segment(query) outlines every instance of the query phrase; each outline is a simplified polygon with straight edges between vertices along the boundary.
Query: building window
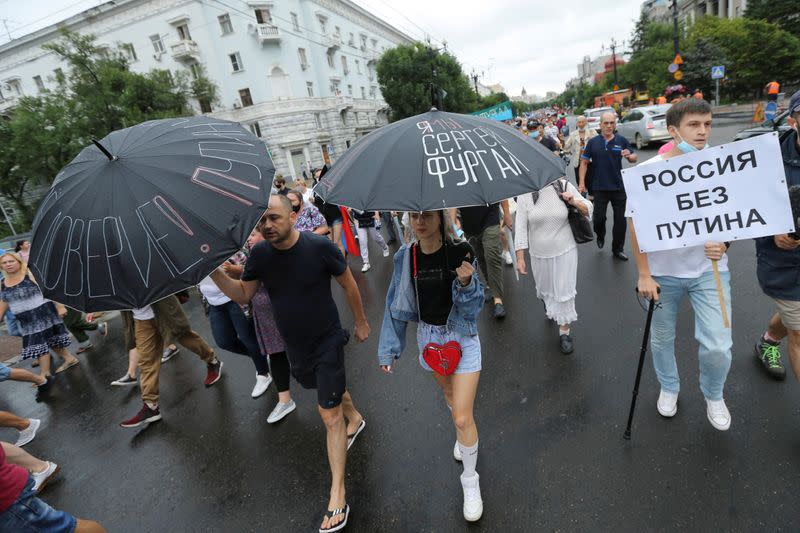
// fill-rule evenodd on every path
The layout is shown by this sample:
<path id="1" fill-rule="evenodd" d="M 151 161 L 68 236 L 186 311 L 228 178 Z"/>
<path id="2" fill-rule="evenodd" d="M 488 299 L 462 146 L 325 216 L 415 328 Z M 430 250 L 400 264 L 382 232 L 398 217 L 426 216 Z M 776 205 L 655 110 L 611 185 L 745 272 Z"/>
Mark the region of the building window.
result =
<path id="1" fill-rule="evenodd" d="M 217 17 L 221 28 L 222 34 L 225 35 L 233 33 L 233 28 L 230 16 L 228 13 L 226 13 Z"/>
<path id="2" fill-rule="evenodd" d="M 251 94 L 249 88 L 245 88 L 238 91 L 242 106 L 245 107 L 253 105 Z"/>
<path id="3" fill-rule="evenodd" d="M 243 64 L 240 56 L 239 52 L 232 53 L 234 54 L 229 54 L 229 58 L 231 62 L 233 72 L 239 72 L 244 70 Z"/>
<path id="4" fill-rule="evenodd" d="M 348 65 L 347 58 L 346 56 L 342 55 L 341 60 L 343 72 L 344 76 L 345 75 L 349 74 L 349 69 Z"/>
<path id="5" fill-rule="evenodd" d="M 349 46 L 356 48 L 355 47 L 355 40 L 354 33 L 349 33 L 349 38 L 348 42 Z"/>
<path id="6" fill-rule="evenodd" d="M 353 86 L 350 84 L 349 83 L 347 87 L 348 89 L 348 96 L 352 97 L 353 95 Z"/>
<path id="7" fill-rule="evenodd" d="M 33 77 L 33 79 L 39 92 L 44 92 L 45 88 L 42 78 L 38 75 Z"/>
<path id="8" fill-rule="evenodd" d="M 340 114 L 340 116 L 341 122 L 343 126 L 347 126 L 347 110 L 343 110 Z"/>
<path id="9" fill-rule="evenodd" d="M 315 125 L 317 129 L 322 129 L 322 124 L 321 117 L 320 113 L 314 113 L 314 115 Z"/>
<path id="10" fill-rule="evenodd" d="M 348 148 L 348 150 L 351 146 L 351 140 L 347 139 L 349 140 L 346 140 L 346 148 Z"/>
<path id="11" fill-rule="evenodd" d="M 160 35 L 157 34 L 149 36 L 154 49 L 155 53 L 159 54 L 163 54 L 165 52 L 165 48 L 162 40 Z"/>
<path id="12" fill-rule="evenodd" d="M 202 113 L 211 113 L 212 111 L 211 103 L 206 99 L 199 99 L 198 101 Z"/>
<path id="13" fill-rule="evenodd" d="M 318 20 L 320 25 L 322 35 L 327 35 L 327 19 L 323 16 L 318 16 Z"/>
<path id="14" fill-rule="evenodd" d="M 361 65 L 360 61 L 359 60 L 355 60 L 355 62 L 356 70 L 359 75 L 362 74 Z"/>
<path id="15" fill-rule="evenodd" d="M 133 43 L 122 43 L 121 48 L 125 56 L 128 60 L 133 62 L 138 60 Z"/>
<path id="16" fill-rule="evenodd" d="M 260 127 L 258 123 L 254 121 L 254 123 L 249 124 L 249 128 L 252 133 L 258 137 L 262 137 L 262 135 Z"/>
<path id="17" fill-rule="evenodd" d="M 362 86 L 360 87 L 361 97 L 362 99 L 366 99 L 366 90 L 364 86 Z"/>
<path id="18" fill-rule="evenodd" d="M 300 63 L 301 69 L 305 70 L 309 67 L 307 59 L 306 50 L 303 48 L 299 48 L 298 51 L 298 55 Z"/>
<path id="19" fill-rule="evenodd" d="M 64 75 L 62 70 L 61 68 L 57 68 L 53 70 L 56 80 L 56 81 L 60 83 L 64 79 Z"/>
<path id="20" fill-rule="evenodd" d="M 367 49 L 367 41 L 368 37 L 366 35 L 362 34 L 360 35 L 361 43 L 361 50 L 364 51 Z"/>
<path id="21" fill-rule="evenodd" d="M 180 40 L 187 41 L 191 40 L 191 37 L 188 26 L 189 25 L 183 24 L 176 27 L 177 32 Z"/>
<path id="22" fill-rule="evenodd" d="M 377 48 L 377 39 L 371 39 L 372 50 L 376 50 Z"/>
<path id="23" fill-rule="evenodd" d="M 339 26 L 335 26 L 334 37 L 337 40 L 341 40 L 341 31 Z"/>
<path id="24" fill-rule="evenodd" d="M 375 99 L 376 99 L 376 88 L 373 86 L 374 87 L 370 87 L 370 91 L 369 92 L 370 98 Z"/>
<path id="25" fill-rule="evenodd" d="M 333 51 L 329 51 L 327 54 L 327 60 L 330 68 L 335 69 L 335 55 Z"/>
<path id="26" fill-rule="evenodd" d="M 293 26 L 293 30 L 298 33 L 300 30 L 298 15 L 295 13 L 290 13 L 292 26 Z"/>
<path id="27" fill-rule="evenodd" d="M 272 24 L 272 19 L 271 14 L 269 9 L 263 8 L 255 9 L 255 14 L 257 23 L 262 24 Z"/>
<path id="28" fill-rule="evenodd" d="M 338 96 L 341 94 L 340 91 L 340 82 L 332 79 L 330 87 L 330 91 L 332 95 Z"/>
<path id="29" fill-rule="evenodd" d="M 191 73 L 193 79 L 196 80 L 200 78 L 202 73 L 202 67 L 198 64 L 200 63 L 194 63 L 190 64 L 189 69 Z"/>
<path id="30" fill-rule="evenodd" d="M 12 96 L 23 96 L 21 85 L 19 79 L 15 79 L 7 82 L 7 84 L 11 92 Z"/>
<path id="31" fill-rule="evenodd" d="M 307 90 L 308 97 L 314 97 L 314 93 L 313 82 L 306 82 Z"/>

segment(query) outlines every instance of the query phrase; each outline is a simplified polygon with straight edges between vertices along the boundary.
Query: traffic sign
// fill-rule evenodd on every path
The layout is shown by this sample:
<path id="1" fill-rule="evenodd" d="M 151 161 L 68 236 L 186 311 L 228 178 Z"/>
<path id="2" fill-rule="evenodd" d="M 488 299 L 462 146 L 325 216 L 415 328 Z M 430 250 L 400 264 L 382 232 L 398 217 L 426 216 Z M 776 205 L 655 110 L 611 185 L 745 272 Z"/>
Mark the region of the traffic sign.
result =
<path id="1" fill-rule="evenodd" d="M 676 54 L 675 59 L 674 57 L 673 63 L 680 65 L 684 63 L 680 54 Z"/>
<path id="2" fill-rule="evenodd" d="M 668 72 L 673 73 L 673 74 L 677 71 L 679 70 L 679 65 L 675 63 L 671 63 L 668 67 Z"/>
<path id="3" fill-rule="evenodd" d="M 678 70 L 673 75 L 675 80 L 680 80 L 683 78 L 683 74 L 682 71 Z"/>
<path id="4" fill-rule="evenodd" d="M 714 79 L 723 79 L 725 76 L 725 68 L 724 64 L 719 66 L 712 66 L 711 71 L 711 78 Z"/>

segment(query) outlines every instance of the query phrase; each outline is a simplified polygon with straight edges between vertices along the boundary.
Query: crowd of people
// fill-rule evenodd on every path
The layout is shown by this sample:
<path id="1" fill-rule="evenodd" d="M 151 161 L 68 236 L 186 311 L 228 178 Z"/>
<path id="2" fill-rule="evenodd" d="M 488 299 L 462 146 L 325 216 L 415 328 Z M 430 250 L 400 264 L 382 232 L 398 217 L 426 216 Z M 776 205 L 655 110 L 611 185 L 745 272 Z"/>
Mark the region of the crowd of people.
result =
<path id="1" fill-rule="evenodd" d="M 261 397 L 275 382 L 278 400 L 265 421 L 274 425 L 297 409 L 289 388 L 291 377 L 304 388 L 316 390 L 319 414 L 325 428 L 331 476 L 330 496 L 319 531 L 323 533 L 345 528 L 351 509 L 344 486 L 347 454 L 367 425 L 355 403 L 346 380 L 345 348 L 352 334 L 344 329 L 330 288 L 333 279 L 342 287 L 355 323 L 353 338 L 362 343 L 372 334 L 356 281 L 346 261 L 348 252 L 360 255 L 363 274 L 371 270 L 369 241 L 374 241 L 391 270 L 378 342 L 377 365 L 388 375 L 406 349 L 408 323 L 416 323 L 417 343 L 413 349 L 422 370 L 432 376 L 441 390 L 455 430 L 454 458 L 462 464 L 463 516 L 469 522 L 479 520 L 484 510 L 477 466 L 479 439 L 474 413 L 483 357 L 477 318 L 487 302 L 495 319 L 506 318 L 504 270 L 514 252 L 518 274 L 532 276 L 546 315 L 557 329 L 558 347 L 565 355 L 577 350 L 570 331 L 577 320 L 578 244 L 568 217 L 571 210 L 593 223 L 595 245 L 604 248 L 607 204 L 614 210 L 611 251 L 615 260 L 628 261 L 623 249 L 628 230 L 637 270 L 639 294 L 660 304 L 653 318 L 651 345 L 655 371 L 661 388 L 655 408 L 664 418 L 676 415 L 681 384 L 675 357 L 676 322 L 682 300 L 688 298 L 694 311 L 700 378 L 709 423 L 722 432 L 732 425 L 724 397 L 724 388 L 731 362 L 732 330 L 724 325 L 711 261 L 717 263 L 729 316 L 731 303 L 728 243 L 716 242 L 674 250 L 646 253 L 639 251 L 621 176 L 622 160 L 637 163 L 637 155 L 626 139 L 615 132 L 616 114 L 602 116 L 600 135 L 587 129 L 585 117 L 577 117 L 576 130 L 561 136 L 560 117 L 531 118 L 518 124 L 534 142 L 553 152 L 567 151 L 572 158 L 577 183 L 562 178 L 540 190 L 489 206 L 401 214 L 351 210 L 321 202 L 303 179 L 289 189 L 284 178 L 276 176 L 269 206 L 242 249 L 198 285 L 216 347 L 251 358 L 256 375 L 252 398 Z M 40 400 L 46 401 L 55 376 L 80 364 L 69 348 L 75 338 L 79 353 L 93 348 L 86 331 L 108 335 L 108 321 L 90 314 L 86 316 L 45 299 L 26 262 L 30 244 L 22 241 L 15 251 L 1 254 L 0 316 L 5 315 L 10 334 L 22 337 L 21 360 L 38 362 L 39 374 L 0 364 L 0 381 L 13 380 L 32 383 Z M 119 423 L 126 429 L 160 421 L 159 386 L 161 365 L 183 348 L 196 354 L 206 366 L 206 388 L 220 381 L 224 364 L 216 349 L 193 329 L 181 305 L 189 293 L 170 296 L 143 308 L 122 311 L 122 328 L 129 356 L 127 373 L 112 385 L 139 386 L 143 403 L 136 415 Z M 0 411 L 0 425 L 19 430 L 17 444 L 3 443 L 0 453 L 0 529 L 22 530 L 28 519 L 56 531 L 103 531 L 102 526 L 51 508 L 36 496 L 59 471 L 59 465 L 33 457 L 20 449 L 35 437 L 40 421 Z M 785 375 L 779 343 L 787 336 L 791 366 L 800 382 L 800 240 L 796 234 L 757 238 L 758 282 L 778 308 L 755 344 L 754 353 L 769 374 L 782 380 Z M 712 107 L 702 99 L 687 99 L 671 107 L 665 118 L 673 141 L 670 149 L 643 163 L 647 165 L 707 148 L 712 124 Z M 788 186 L 800 186 L 800 91 L 790 99 L 790 133 L 780 141 Z M 360 245 L 349 251 L 343 236 L 354 232 Z M 313 302 L 315 321 L 306 321 L 308 302 Z M 33 509 L 33 519 L 20 508 Z M 389 258 L 396 241 L 403 242 Z"/>

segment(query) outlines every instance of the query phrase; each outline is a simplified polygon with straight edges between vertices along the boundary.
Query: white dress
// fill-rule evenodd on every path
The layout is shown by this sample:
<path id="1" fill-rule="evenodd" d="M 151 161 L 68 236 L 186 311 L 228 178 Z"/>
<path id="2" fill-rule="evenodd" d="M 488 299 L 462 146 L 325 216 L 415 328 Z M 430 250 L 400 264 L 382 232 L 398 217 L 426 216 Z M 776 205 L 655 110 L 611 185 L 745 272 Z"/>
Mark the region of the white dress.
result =
<path id="1" fill-rule="evenodd" d="M 517 210 L 515 220 L 515 250 L 529 250 L 531 261 L 531 270 L 536 284 L 537 296 L 545 302 L 547 317 L 562 326 L 577 321 L 575 305 L 578 260 L 577 247 L 567 219 L 567 207 L 554 188 L 550 184 L 540 191 L 535 204 L 532 193 L 517 197 Z M 593 208 L 592 203 L 582 198 L 574 185 L 562 179 L 565 188 L 589 208 L 589 218 L 591 219 Z"/>

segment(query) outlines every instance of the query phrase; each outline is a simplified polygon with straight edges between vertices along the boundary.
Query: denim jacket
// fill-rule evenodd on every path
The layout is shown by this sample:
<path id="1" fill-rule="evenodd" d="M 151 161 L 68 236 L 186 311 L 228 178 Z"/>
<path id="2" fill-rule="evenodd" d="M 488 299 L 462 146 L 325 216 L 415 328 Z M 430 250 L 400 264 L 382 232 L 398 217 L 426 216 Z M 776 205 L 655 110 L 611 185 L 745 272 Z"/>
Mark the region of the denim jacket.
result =
<path id="1" fill-rule="evenodd" d="M 399 358 L 405 347 L 407 322 L 419 322 L 419 316 L 415 288 L 408 253 L 410 249 L 409 245 L 403 245 L 394 256 L 394 269 L 391 282 L 386 297 L 385 310 L 379 338 L 378 357 L 380 365 L 391 365 L 394 359 Z M 471 281 L 466 287 L 462 287 L 457 279 L 453 280 L 452 295 L 453 305 L 447 320 L 447 327 L 463 335 L 478 335 L 477 318 L 484 304 L 484 286 L 477 277 L 477 267 Z"/>

